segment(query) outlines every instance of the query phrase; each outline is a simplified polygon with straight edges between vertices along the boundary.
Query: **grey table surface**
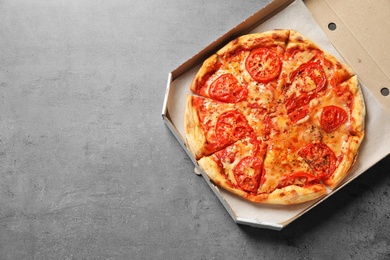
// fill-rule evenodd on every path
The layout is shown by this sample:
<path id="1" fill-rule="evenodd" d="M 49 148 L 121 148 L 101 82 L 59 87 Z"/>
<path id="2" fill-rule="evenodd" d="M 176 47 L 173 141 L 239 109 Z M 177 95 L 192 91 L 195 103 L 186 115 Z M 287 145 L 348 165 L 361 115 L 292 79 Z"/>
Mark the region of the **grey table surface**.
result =
<path id="1" fill-rule="evenodd" d="M 52 1 L 2 0 L 0 6 L 0 259 L 390 259 L 390 210 L 389 203 L 390 181 L 390 156 L 383 160 L 329 199 L 281 231 L 274 231 L 235 224 L 229 215 L 202 178 L 193 174 L 193 165 L 162 120 L 161 113 L 168 73 L 218 37 L 268 3 L 268 0 L 159 1 L 155 0 L 109 1 L 75 0 Z"/>

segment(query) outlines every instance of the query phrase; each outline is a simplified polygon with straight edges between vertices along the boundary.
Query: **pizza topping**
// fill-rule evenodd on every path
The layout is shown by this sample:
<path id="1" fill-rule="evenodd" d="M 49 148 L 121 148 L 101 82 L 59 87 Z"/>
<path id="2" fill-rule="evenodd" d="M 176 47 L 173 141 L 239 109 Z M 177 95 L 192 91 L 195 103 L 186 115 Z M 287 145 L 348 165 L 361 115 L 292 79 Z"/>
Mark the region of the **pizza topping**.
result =
<path id="1" fill-rule="evenodd" d="M 352 110 L 353 109 L 354 101 L 354 96 L 348 88 L 344 86 L 340 85 L 334 87 L 335 94 L 340 98 L 343 99 L 346 106 L 347 107 Z"/>
<path id="2" fill-rule="evenodd" d="M 209 91 L 209 96 L 214 99 L 225 102 L 234 103 L 245 100 L 247 98 L 248 92 L 247 88 L 243 87 L 238 81 L 232 74 L 223 74 L 216 79 L 211 85 Z"/>
<path id="3" fill-rule="evenodd" d="M 256 192 L 260 184 L 263 162 L 257 157 L 248 156 L 241 159 L 239 163 L 234 167 L 233 171 L 235 179 L 238 185 L 244 190 L 250 192 Z"/>
<path id="4" fill-rule="evenodd" d="M 311 100 L 315 97 L 315 93 L 307 94 L 309 93 L 303 93 L 298 97 L 292 96 L 287 99 L 285 104 L 288 115 L 291 121 L 295 123 L 304 118 L 308 115 L 309 111 L 309 104 Z"/>
<path id="5" fill-rule="evenodd" d="M 290 119 L 292 122 L 297 123 L 308 115 L 309 111 L 309 105 L 310 101 L 316 97 L 317 93 L 324 89 L 326 82 L 326 77 L 324 71 L 319 62 L 312 61 L 302 65 L 297 69 L 290 75 L 290 83 L 285 91 L 285 95 L 287 96 L 285 105 Z"/>
<path id="6" fill-rule="evenodd" d="M 319 182 L 318 178 L 317 177 L 313 175 L 303 171 L 298 171 L 300 172 L 293 172 L 289 174 L 283 176 L 280 181 L 278 188 L 282 188 L 286 186 L 292 185 L 303 186 L 315 184 Z"/>
<path id="7" fill-rule="evenodd" d="M 299 107 L 298 109 L 294 110 L 290 113 L 288 115 L 290 119 L 293 123 L 300 123 L 309 113 L 309 107 L 307 106 L 303 106 L 305 107 Z"/>
<path id="8" fill-rule="evenodd" d="M 215 74 L 219 73 L 218 71 L 222 68 L 222 64 L 214 54 L 213 56 L 206 60 L 204 64 L 207 68 L 207 70 L 201 76 L 196 78 L 191 86 L 190 85 L 191 90 L 198 94 L 205 97 L 208 84 L 208 82 Z"/>
<path id="9" fill-rule="evenodd" d="M 326 179 L 332 175 L 336 168 L 337 158 L 332 150 L 325 144 L 321 142 L 311 143 L 305 146 L 299 150 L 298 155 L 302 157 L 310 167 L 316 174 L 318 178 L 322 179 Z"/>
<path id="10" fill-rule="evenodd" d="M 224 149 L 215 153 L 216 156 L 219 161 L 223 161 L 229 163 L 233 163 L 235 161 L 235 157 L 237 153 L 237 151 L 234 151 L 230 149 Z"/>
<path id="11" fill-rule="evenodd" d="M 246 69 L 254 80 L 262 83 L 266 83 L 278 77 L 281 71 L 281 67 L 282 65 L 281 61 L 276 53 L 270 49 L 266 48 L 259 48 L 252 51 L 247 58 L 245 63 Z"/>
<path id="12" fill-rule="evenodd" d="M 235 110 L 231 110 L 223 113 L 219 116 L 217 121 L 215 130 L 216 136 L 221 143 L 225 144 L 229 144 L 233 143 L 242 138 L 246 136 L 251 132 L 253 132 L 252 128 L 249 124 L 245 116 L 241 113 Z"/>
<path id="13" fill-rule="evenodd" d="M 273 117 L 272 117 L 269 115 L 265 115 L 262 121 L 263 125 L 263 140 L 268 140 L 272 131 L 274 127 Z"/>
<path id="14" fill-rule="evenodd" d="M 325 87 L 326 81 L 326 76 L 324 70 L 319 62 L 309 62 L 302 65 L 290 75 L 290 81 L 296 83 L 295 87 L 301 92 L 306 93 L 315 92 L 319 92 Z"/>
<path id="15" fill-rule="evenodd" d="M 312 94 L 309 94 L 305 93 L 297 97 L 293 96 L 289 97 L 286 101 L 286 104 L 285 104 L 287 111 L 287 113 L 290 113 L 296 110 L 301 107 L 308 105 L 310 102 L 315 96 L 312 92 Z"/>
<path id="16" fill-rule="evenodd" d="M 220 150 L 213 154 L 213 158 L 214 160 L 217 164 L 219 168 L 221 174 L 225 175 L 229 175 L 225 172 L 227 170 L 225 169 L 230 167 L 229 166 L 233 164 L 236 158 L 236 156 L 238 152 L 233 149 L 229 149 L 229 147 L 221 150 Z"/>
<path id="17" fill-rule="evenodd" d="M 328 133 L 332 132 L 334 131 L 348 120 L 348 115 L 346 111 L 341 108 L 337 106 L 327 106 L 323 108 L 321 115 L 320 122 L 322 129 Z"/>

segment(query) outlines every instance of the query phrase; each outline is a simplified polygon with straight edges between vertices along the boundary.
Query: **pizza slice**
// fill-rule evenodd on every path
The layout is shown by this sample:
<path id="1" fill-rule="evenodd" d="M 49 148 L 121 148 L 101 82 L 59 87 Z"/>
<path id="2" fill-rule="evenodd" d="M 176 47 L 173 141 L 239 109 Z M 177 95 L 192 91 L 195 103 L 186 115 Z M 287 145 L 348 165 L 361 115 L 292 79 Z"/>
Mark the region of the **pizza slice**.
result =
<path id="1" fill-rule="evenodd" d="M 291 78 L 290 74 L 297 70 L 301 66 L 304 64 L 313 62 L 318 64 L 322 69 L 326 79 L 325 84 L 334 86 L 349 79 L 354 73 L 350 66 L 340 61 L 332 55 L 323 50 L 316 44 L 306 37 L 294 30 L 290 30 L 288 42 L 285 53 L 283 65 L 283 73 L 287 76 L 286 80 L 289 81 Z M 322 74 L 320 78 L 323 78 Z"/>
<path id="2" fill-rule="evenodd" d="M 303 120 L 307 119 L 309 105 L 310 101 L 323 93 L 327 89 L 334 87 L 347 80 L 354 75 L 350 67 L 339 61 L 334 57 L 328 53 L 322 50 L 310 40 L 293 30 L 291 30 L 290 35 L 285 54 L 283 65 L 283 71 L 281 77 L 281 81 L 283 82 L 281 91 L 283 94 L 285 105 L 290 119 L 297 123 Z"/>
<path id="3" fill-rule="evenodd" d="M 365 134 L 364 128 L 365 108 L 364 100 L 358 84 L 357 76 L 353 76 L 348 80 L 330 89 L 323 95 L 316 99 L 312 106 L 312 125 L 317 126 L 321 129 L 322 142 L 326 144 L 336 157 L 334 171 L 324 179 L 324 183 L 333 190 L 347 175 L 354 164 L 358 153 L 358 150 Z M 310 164 L 310 158 L 307 158 L 307 159 Z"/>
<path id="4" fill-rule="evenodd" d="M 198 161 L 199 166 L 202 168 L 211 181 L 220 186 L 241 196 L 246 196 L 250 193 L 256 193 L 262 181 L 263 163 L 265 152 L 265 146 L 253 133 L 244 138 L 209 156 L 205 156 Z"/>
<path id="5" fill-rule="evenodd" d="M 206 97 L 223 102 L 232 103 L 236 103 L 247 99 L 248 95 L 248 87 L 246 82 L 233 74 L 231 72 L 224 64 L 222 64 L 217 55 L 213 55 L 206 60 L 205 60 L 195 77 L 190 86 L 190 90 L 194 93 L 204 97 Z"/>
<path id="6" fill-rule="evenodd" d="M 220 150 L 229 145 L 245 137 L 254 131 L 244 114 L 245 106 L 230 103 L 226 103 L 203 97 L 188 95 L 187 100 L 185 116 L 185 130 L 188 149 L 194 154 L 196 159 Z"/>

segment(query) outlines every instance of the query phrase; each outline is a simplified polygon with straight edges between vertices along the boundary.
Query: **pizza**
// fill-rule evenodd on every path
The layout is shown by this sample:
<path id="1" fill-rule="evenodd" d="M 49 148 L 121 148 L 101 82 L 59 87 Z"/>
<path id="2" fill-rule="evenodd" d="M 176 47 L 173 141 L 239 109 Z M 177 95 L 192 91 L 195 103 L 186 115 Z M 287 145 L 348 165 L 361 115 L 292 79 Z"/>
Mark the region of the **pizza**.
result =
<path id="1" fill-rule="evenodd" d="M 274 30 L 266 32 L 250 34 L 241 36 L 232 41 L 205 60 L 197 72 L 190 86 L 191 93 L 187 95 L 185 114 L 185 143 L 200 168 L 214 184 L 247 200 L 258 203 L 277 204 L 296 204 L 320 198 L 336 188 L 345 178 L 355 163 L 360 145 L 364 137 L 365 104 L 357 77 L 350 67 L 320 48 L 308 38 L 293 30 Z"/>

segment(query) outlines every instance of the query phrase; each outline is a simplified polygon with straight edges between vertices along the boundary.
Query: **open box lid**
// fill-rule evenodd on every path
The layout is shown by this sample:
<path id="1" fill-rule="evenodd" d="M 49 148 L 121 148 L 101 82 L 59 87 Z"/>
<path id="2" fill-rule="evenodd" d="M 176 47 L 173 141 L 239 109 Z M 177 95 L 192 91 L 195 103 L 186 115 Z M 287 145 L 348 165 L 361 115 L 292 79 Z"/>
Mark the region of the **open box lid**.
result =
<path id="1" fill-rule="evenodd" d="M 236 223 L 244 224 L 259 227 L 280 230 L 329 197 L 390 153 L 390 149 L 388 145 L 390 138 L 387 134 L 390 130 L 390 111 L 389 96 L 382 96 L 380 90 L 384 87 L 390 88 L 389 79 L 390 73 L 386 73 L 362 46 L 353 47 L 355 51 L 347 52 L 347 56 L 327 34 L 333 33 L 345 24 L 333 19 L 327 19 L 323 22 L 316 20 L 313 9 L 320 13 L 316 8 L 323 8 L 320 4 L 326 4 L 329 10 L 333 11 L 326 0 L 275 0 L 220 37 L 194 56 L 174 70 L 168 76 L 167 88 L 162 111 L 163 120 L 166 124 L 197 168 L 197 162 L 186 147 L 184 129 L 184 118 L 185 98 L 189 91 L 189 85 L 204 59 L 234 38 L 246 33 L 270 30 L 277 28 L 290 28 L 302 32 L 325 50 L 332 54 L 345 60 L 352 59 L 359 65 L 367 60 L 370 64 L 365 63 L 357 73 L 364 93 L 367 111 L 366 122 L 366 136 L 361 146 L 360 156 L 365 160 L 358 160 L 350 174 L 346 177 L 339 187 L 322 199 L 287 207 L 280 207 L 272 205 L 259 205 L 245 201 L 214 185 L 198 167 L 198 169 Z M 344 35 L 343 46 L 354 43 L 359 43 L 358 39 L 352 34 Z M 376 83 L 379 77 L 369 73 L 382 73 L 385 83 Z M 327 25 L 332 22 L 336 24 L 337 29 L 333 31 L 329 30 Z M 377 56 L 383 59 L 388 59 L 386 64 L 390 63 L 390 58 Z M 349 64 L 355 70 L 353 62 Z M 352 37 L 351 41 L 347 36 Z"/>
<path id="2" fill-rule="evenodd" d="M 381 104 L 386 112 L 390 115 L 390 96 L 388 92 L 390 88 L 390 53 L 388 45 L 390 41 L 390 20 L 388 16 L 390 12 L 390 1 L 386 0 L 378 0 L 374 1 L 362 0 L 345 0 L 341 1 L 337 0 L 304 0 L 305 4 L 329 39 L 341 55 L 354 70 L 364 84 L 369 88 L 372 93 Z"/>

